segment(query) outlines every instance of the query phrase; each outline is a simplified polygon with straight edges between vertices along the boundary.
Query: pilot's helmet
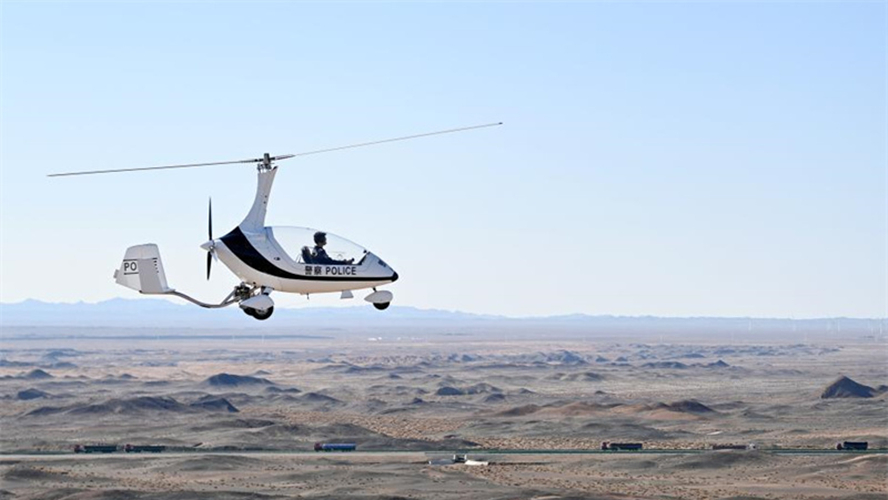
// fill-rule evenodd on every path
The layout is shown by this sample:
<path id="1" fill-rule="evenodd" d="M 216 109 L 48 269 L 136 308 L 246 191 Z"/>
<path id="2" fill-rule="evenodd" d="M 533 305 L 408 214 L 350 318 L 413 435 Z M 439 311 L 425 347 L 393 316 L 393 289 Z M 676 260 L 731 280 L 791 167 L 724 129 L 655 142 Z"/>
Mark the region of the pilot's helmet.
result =
<path id="1" fill-rule="evenodd" d="M 326 233 L 319 231 L 314 234 L 314 242 L 317 244 L 325 244 L 326 242 Z"/>

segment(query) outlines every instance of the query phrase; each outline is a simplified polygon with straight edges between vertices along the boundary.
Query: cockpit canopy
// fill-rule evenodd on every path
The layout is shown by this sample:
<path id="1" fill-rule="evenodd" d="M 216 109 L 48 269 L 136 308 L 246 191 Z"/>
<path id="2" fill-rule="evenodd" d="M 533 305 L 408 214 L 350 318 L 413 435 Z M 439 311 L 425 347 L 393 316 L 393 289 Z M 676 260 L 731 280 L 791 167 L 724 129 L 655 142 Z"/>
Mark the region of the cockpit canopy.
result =
<path id="1" fill-rule="evenodd" d="M 319 262 L 311 262 L 315 254 L 315 245 L 314 236 L 319 230 L 310 228 L 282 226 L 268 228 L 269 235 L 292 260 L 298 264 L 310 264 Z M 325 231 L 327 244 L 323 248 L 330 259 L 340 262 L 349 262 L 358 266 L 367 253 L 366 249 L 346 239 Z"/>

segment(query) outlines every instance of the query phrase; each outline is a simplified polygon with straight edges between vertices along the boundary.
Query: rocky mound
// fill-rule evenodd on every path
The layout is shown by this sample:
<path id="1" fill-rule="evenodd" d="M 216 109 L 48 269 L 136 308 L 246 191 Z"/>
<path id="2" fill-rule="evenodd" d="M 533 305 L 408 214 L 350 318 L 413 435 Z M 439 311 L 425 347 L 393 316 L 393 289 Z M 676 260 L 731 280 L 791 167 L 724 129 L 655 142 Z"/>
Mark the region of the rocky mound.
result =
<path id="1" fill-rule="evenodd" d="M 204 398 L 188 405 L 191 407 L 217 411 L 238 412 L 240 411 L 225 398 L 219 398 L 207 397 L 209 398 Z"/>
<path id="2" fill-rule="evenodd" d="M 377 365 L 364 366 L 352 365 L 342 371 L 342 373 L 349 374 L 377 373 L 389 371 L 385 367 Z"/>
<path id="3" fill-rule="evenodd" d="M 111 399 L 101 403 L 84 405 L 75 405 L 64 407 L 42 407 L 29 412 L 28 415 L 39 416 L 56 414 L 83 415 L 129 414 L 147 411 L 180 412 L 188 408 L 172 398 L 166 397 L 150 397 L 146 396 L 128 399 Z"/>
<path id="4" fill-rule="evenodd" d="M 716 411 L 695 400 L 681 400 L 683 401 L 674 402 L 666 405 L 666 409 L 673 411 L 691 413 L 713 413 Z"/>
<path id="5" fill-rule="evenodd" d="M 878 394 L 877 390 L 868 386 L 860 384 L 845 376 L 841 376 L 826 387 L 821 394 L 821 399 L 840 398 L 868 398 L 873 397 Z"/>
<path id="6" fill-rule="evenodd" d="M 403 396 L 424 395 L 429 393 L 429 391 L 420 387 L 415 387 L 403 385 L 390 386 L 382 385 L 375 385 L 367 388 L 366 391 L 369 394 L 373 394 L 387 396 Z"/>
<path id="7" fill-rule="evenodd" d="M 621 405 L 592 403 L 592 402 L 577 401 L 569 402 L 562 401 L 547 406 L 543 411 L 548 415 L 556 415 L 560 417 L 568 417 L 585 416 L 595 414 L 615 408 Z"/>
<path id="8" fill-rule="evenodd" d="M 651 362 L 643 364 L 641 368 L 666 369 L 685 369 L 689 367 L 685 364 L 680 362 L 674 361 L 662 361 L 658 362 Z"/>
<path id="9" fill-rule="evenodd" d="M 715 362 L 705 365 L 705 367 L 710 368 L 725 368 L 730 367 L 730 365 L 722 360 L 720 359 Z"/>
<path id="10" fill-rule="evenodd" d="M 75 408 L 69 411 L 70 414 L 99 414 L 110 413 L 125 414 L 143 411 L 178 412 L 184 411 L 187 408 L 183 404 L 170 397 L 161 397 L 146 396 L 127 399 L 112 399 L 102 403 Z"/>
<path id="11" fill-rule="evenodd" d="M 574 382 L 578 381 L 585 382 L 590 382 L 599 381 L 603 379 L 601 375 L 597 373 L 589 371 L 590 372 L 574 373 L 561 373 L 563 372 L 554 373 L 546 378 L 550 380 Z"/>
<path id="12" fill-rule="evenodd" d="M 265 388 L 265 392 L 278 394 L 283 393 L 294 393 L 292 394 L 303 392 L 299 389 L 294 387 L 286 388 L 282 388 L 275 386 L 270 386 Z"/>
<path id="13" fill-rule="evenodd" d="M 85 416 L 118 415 L 128 415 L 144 413 L 179 413 L 192 412 L 196 410 L 209 410 L 213 411 L 228 410 L 227 406 L 217 403 L 209 404 L 205 406 L 199 405 L 186 405 L 170 397 L 143 396 L 126 399 L 110 399 L 101 403 L 84 405 L 80 404 L 64 407 L 44 407 L 38 408 L 28 413 L 29 416 L 42 416 L 59 414 Z"/>
<path id="14" fill-rule="evenodd" d="M 705 355 L 698 352 L 691 352 L 678 356 L 676 356 L 680 358 L 693 359 L 698 359 L 705 358 Z"/>
<path id="15" fill-rule="evenodd" d="M 547 355 L 545 361 L 550 363 L 571 364 L 577 365 L 578 364 L 586 364 L 587 362 L 583 356 L 574 352 L 566 350 L 561 350 Z"/>
<path id="16" fill-rule="evenodd" d="M 300 403 L 300 404 L 309 406 L 317 410 L 324 409 L 328 409 L 341 406 L 345 404 L 343 401 L 328 395 L 315 392 L 309 392 L 295 398 L 296 402 Z"/>
<path id="17" fill-rule="evenodd" d="M 528 415 L 539 411 L 543 408 L 535 404 L 529 404 L 527 405 L 517 406 L 512 408 L 495 414 L 495 416 L 510 417 L 518 417 Z"/>
<path id="18" fill-rule="evenodd" d="M 8 360 L 4 358 L 0 358 L 0 367 L 16 367 L 16 368 L 33 366 L 33 363 Z"/>
<path id="19" fill-rule="evenodd" d="M 21 378 L 32 380 L 40 380 L 54 378 L 51 374 L 41 369 L 35 369 L 30 372 L 21 376 Z"/>
<path id="20" fill-rule="evenodd" d="M 54 369 L 72 369 L 79 367 L 75 364 L 70 362 L 62 361 L 53 361 L 48 363 L 42 364 L 42 366 Z"/>
<path id="21" fill-rule="evenodd" d="M 490 384 L 484 383 L 484 382 L 475 384 L 464 389 L 464 393 L 471 395 L 477 394 L 498 393 L 502 392 L 501 389 Z"/>
<path id="22" fill-rule="evenodd" d="M 451 362 L 463 362 L 465 363 L 477 361 L 483 359 L 483 357 L 479 355 L 469 354 L 461 354 L 455 353 L 448 356 L 447 360 Z"/>
<path id="23" fill-rule="evenodd" d="M 487 383 L 481 382 L 464 388 L 460 388 L 450 385 L 441 385 L 435 394 L 439 396 L 458 396 L 467 395 L 490 394 L 497 394 L 503 391 L 499 388 Z"/>
<path id="24" fill-rule="evenodd" d="M 231 387 L 255 385 L 272 385 L 274 383 L 264 378 L 249 376 L 236 375 L 225 373 L 219 373 L 221 374 L 213 375 L 204 381 L 205 384 L 215 387 Z"/>
<path id="25" fill-rule="evenodd" d="M 443 386 L 438 389 L 435 394 L 439 396 L 458 396 L 465 395 L 465 391 L 451 386 Z"/>
<path id="26" fill-rule="evenodd" d="M 483 402 L 489 404 L 496 404 L 501 403 L 506 401 L 506 396 L 501 393 L 493 393 L 495 394 L 490 394 L 483 399 Z"/>
<path id="27" fill-rule="evenodd" d="M 48 393 L 34 388 L 30 388 L 22 391 L 19 391 L 16 396 L 16 399 L 21 400 L 30 400 L 43 398 L 50 397 Z"/>

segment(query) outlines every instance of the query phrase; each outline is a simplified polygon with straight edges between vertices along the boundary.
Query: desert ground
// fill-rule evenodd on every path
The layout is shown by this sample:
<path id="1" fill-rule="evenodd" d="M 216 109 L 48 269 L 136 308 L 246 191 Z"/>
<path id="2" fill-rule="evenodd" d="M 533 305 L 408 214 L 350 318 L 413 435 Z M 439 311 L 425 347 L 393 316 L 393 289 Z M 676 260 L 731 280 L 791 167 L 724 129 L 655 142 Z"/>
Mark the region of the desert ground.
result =
<path id="1" fill-rule="evenodd" d="M 492 324 L 471 329 L 428 328 L 362 331 L 225 330 L 4 328 L 0 353 L 0 498 L 28 499 L 207 498 L 482 498 L 486 499 L 649 498 L 785 498 L 789 499 L 888 498 L 888 453 L 829 452 L 841 441 L 868 441 L 870 448 L 888 448 L 888 367 L 885 337 L 859 333 L 812 335 L 759 332 L 754 336 L 642 332 L 611 334 L 572 328 L 555 331 L 517 330 Z M 162 453 L 74 454 L 75 444 L 165 445 Z M 642 443 L 651 453 L 600 452 L 601 441 Z M 314 443 L 355 443 L 358 451 L 342 453 L 313 452 Z M 490 463 L 484 467 L 448 463 L 457 451 Z M 712 444 L 752 445 L 758 449 L 712 451 Z"/>

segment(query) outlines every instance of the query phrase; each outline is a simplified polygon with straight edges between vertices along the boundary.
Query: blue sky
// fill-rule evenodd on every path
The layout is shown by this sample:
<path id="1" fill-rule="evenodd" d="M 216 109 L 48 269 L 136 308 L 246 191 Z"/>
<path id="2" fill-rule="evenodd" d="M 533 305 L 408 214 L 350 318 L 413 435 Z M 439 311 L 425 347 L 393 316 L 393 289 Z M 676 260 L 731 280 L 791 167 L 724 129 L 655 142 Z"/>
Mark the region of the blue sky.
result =
<path id="1" fill-rule="evenodd" d="M 252 200 L 256 177 L 250 167 L 233 166 L 168 172 L 48 179 L 46 173 L 247 158 L 264 152 L 287 153 L 501 120 L 504 127 L 296 159 L 282 164 L 272 195 L 268 224 L 319 227 L 354 240 L 382 256 L 402 277 L 391 289 L 398 304 L 511 315 L 562 313 L 804 317 L 888 315 L 888 129 L 886 125 L 886 4 L 881 2 L 569 3 L 110 3 L 2 2 L 0 16 L 0 300 L 92 301 L 137 295 L 110 279 L 127 245 L 158 242 L 171 285 L 207 300 L 224 296 L 237 279 L 220 265 L 207 283 L 203 271 L 207 197 L 212 196 L 218 236 L 240 222 Z M 276 295 L 279 305 L 356 305 L 333 296 L 305 298 Z"/>

